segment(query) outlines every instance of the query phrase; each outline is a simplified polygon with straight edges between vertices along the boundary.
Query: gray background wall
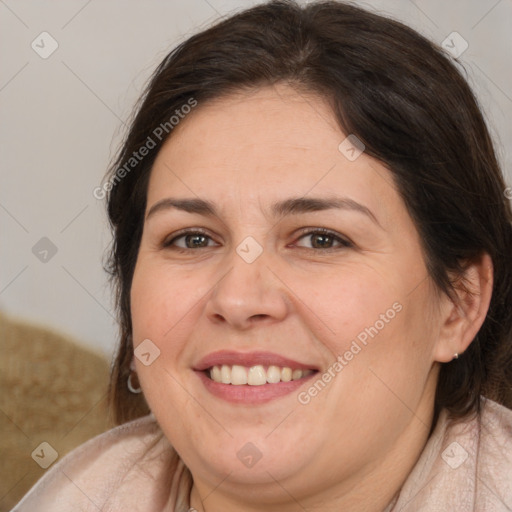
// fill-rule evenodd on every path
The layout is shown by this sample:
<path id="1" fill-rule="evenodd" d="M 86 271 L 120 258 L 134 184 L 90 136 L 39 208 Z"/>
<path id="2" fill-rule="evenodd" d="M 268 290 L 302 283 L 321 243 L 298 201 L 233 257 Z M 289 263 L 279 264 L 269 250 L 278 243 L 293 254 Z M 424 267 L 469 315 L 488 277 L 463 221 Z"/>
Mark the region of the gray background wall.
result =
<path id="1" fill-rule="evenodd" d="M 131 1 L 109 0 L 26 1 L 0 0 L 0 173 L 0 310 L 61 330 L 110 358 L 117 331 L 106 275 L 102 268 L 102 257 L 110 240 L 103 203 L 93 197 L 93 190 L 100 184 L 109 161 L 120 140 L 123 124 L 150 73 L 172 47 L 222 16 L 260 2 L 249 0 L 215 0 Z M 455 30 L 470 45 L 460 57 L 489 120 L 507 176 L 508 184 L 512 185 L 512 82 L 511 67 L 512 45 L 512 0 L 370 0 L 358 3 L 400 19 L 440 44 Z M 48 58 L 41 58 L 52 49 L 53 38 L 59 46 Z M 452 45 L 460 49 L 461 40 Z"/>

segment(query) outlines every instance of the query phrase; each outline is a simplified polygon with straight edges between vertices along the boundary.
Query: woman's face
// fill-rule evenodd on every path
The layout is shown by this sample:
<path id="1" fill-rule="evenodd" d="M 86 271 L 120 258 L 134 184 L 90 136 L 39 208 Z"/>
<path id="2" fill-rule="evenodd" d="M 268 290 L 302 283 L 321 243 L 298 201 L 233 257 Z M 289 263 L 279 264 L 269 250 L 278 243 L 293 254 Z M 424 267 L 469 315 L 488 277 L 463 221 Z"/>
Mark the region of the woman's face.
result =
<path id="1" fill-rule="evenodd" d="M 381 164 L 352 146 L 338 127 L 328 106 L 318 96 L 299 94 L 288 86 L 281 85 L 200 105 L 179 124 L 158 155 L 150 177 L 145 224 L 131 291 L 133 337 L 137 355 L 136 366 L 146 399 L 163 430 L 190 469 L 203 496 L 215 488 L 209 502 L 248 483 L 259 484 L 259 498 L 304 500 L 334 485 L 347 486 L 380 468 L 390 469 L 407 461 L 410 467 L 428 436 L 438 365 L 434 365 L 439 327 L 438 299 L 426 271 L 418 234 L 392 181 L 391 173 Z"/>

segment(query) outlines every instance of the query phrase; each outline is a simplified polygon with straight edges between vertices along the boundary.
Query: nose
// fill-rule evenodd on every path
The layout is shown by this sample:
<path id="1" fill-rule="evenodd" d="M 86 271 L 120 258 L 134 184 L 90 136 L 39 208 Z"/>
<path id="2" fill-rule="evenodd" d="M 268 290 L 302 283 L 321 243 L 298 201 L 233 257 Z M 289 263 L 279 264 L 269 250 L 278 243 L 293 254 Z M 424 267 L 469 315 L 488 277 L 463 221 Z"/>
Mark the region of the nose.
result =
<path id="1" fill-rule="evenodd" d="M 247 262 L 234 251 L 229 263 L 223 268 L 224 274 L 213 288 L 206 307 L 206 313 L 211 322 L 218 324 L 226 324 L 239 330 L 246 330 L 256 325 L 269 324 L 283 320 L 288 314 L 290 303 L 287 299 L 285 286 L 276 276 L 277 272 L 271 270 L 267 265 L 268 261 L 264 253 L 251 263 Z"/>

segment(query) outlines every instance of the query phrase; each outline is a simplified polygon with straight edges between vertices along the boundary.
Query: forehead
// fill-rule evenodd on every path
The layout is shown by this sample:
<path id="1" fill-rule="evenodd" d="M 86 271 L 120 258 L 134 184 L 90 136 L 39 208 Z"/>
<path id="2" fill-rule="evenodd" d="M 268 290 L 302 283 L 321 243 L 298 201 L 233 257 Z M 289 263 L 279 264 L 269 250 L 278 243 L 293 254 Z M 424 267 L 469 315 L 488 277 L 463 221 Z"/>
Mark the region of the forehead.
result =
<path id="1" fill-rule="evenodd" d="M 148 204 L 163 198 L 171 189 L 174 194 L 185 196 L 215 196 L 225 202 L 230 198 L 242 197 L 246 200 L 266 201 L 277 200 L 284 195 L 302 196 L 314 190 L 315 194 L 339 192 L 370 203 L 373 195 L 385 193 L 391 182 L 388 170 L 381 164 L 364 154 L 352 162 L 338 148 L 347 136 L 341 130 L 326 100 L 320 96 L 298 91 L 286 85 L 278 85 L 227 96 L 198 106 L 180 122 L 161 149 L 153 166 L 148 193 Z"/>
<path id="2" fill-rule="evenodd" d="M 173 150 L 192 159 L 201 160 L 207 150 L 214 157 L 224 156 L 231 159 L 244 156 L 252 156 L 251 151 L 255 148 L 263 152 L 259 157 L 264 157 L 269 153 L 274 154 L 280 150 L 290 156 L 295 155 L 292 149 L 313 152 L 317 150 L 325 150 L 329 144 L 325 139 L 326 134 L 330 133 L 331 150 L 334 155 L 341 134 L 333 115 L 324 99 L 311 93 L 299 92 L 289 86 L 283 85 L 276 85 L 248 91 L 243 91 L 198 105 L 176 128 L 162 149 L 163 152 L 170 146 L 174 146 Z"/>

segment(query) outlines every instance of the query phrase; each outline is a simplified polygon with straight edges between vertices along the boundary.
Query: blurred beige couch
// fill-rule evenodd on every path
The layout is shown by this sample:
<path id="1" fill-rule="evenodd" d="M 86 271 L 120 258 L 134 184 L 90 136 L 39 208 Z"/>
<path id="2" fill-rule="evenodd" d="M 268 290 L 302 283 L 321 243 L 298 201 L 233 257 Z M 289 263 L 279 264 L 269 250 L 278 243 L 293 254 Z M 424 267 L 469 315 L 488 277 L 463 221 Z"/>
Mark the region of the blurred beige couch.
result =
<path id="1" fill-rule="evenodd" d="M 0 512 L 9 511 L 45 472 L 44 466 L 48 464 L 58 455 L 57 459 L 88 439 L 108 429 L 111 425 L 107 409 L 107 392 L 109 365 L 104 358 L 83 348 L 61 334 L 17 320 L 11 319 L 0 312 Z"/>

